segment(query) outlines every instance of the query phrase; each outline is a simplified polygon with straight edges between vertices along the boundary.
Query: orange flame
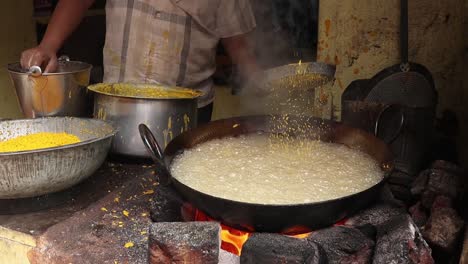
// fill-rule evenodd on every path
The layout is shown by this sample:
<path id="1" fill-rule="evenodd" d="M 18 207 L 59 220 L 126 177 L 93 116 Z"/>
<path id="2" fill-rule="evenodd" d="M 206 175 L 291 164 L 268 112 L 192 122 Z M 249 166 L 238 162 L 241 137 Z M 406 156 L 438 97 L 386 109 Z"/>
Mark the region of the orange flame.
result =
<path id="1" fill-rule="evenodd" d="M 221 248 L 227 251 L 237 255 L 240 256 L 242 251 L 242 248 L 245 243 L 248 239 L 250 235 L 250 233 L 234 230 L 230 228 L 223 226 L 222 225 L 221 237 L 222 241 L 221 246 Z"/>
<path id="2" fill-rule="evenodd" d="M 250 232 L 241 231 L 237 229 L 221 224 L 221 248 L 224 250 L 236 255 L 240 256 L 242 251 L 243 246 L 249 238 L 251 234 Z M 186 214 L 191 215 L 191 220 L 198 221 L 216 221 L 208 216 L 203 212 L 187 204 L 183 207 Z M 299 239 L 303 239 L 308 237 L 312 234 L 311 230 L 306 227 L 302 226 L 298 226 L 291 229 L 284 233 L 284 235 L 295 238 Z M 343 220 L 335 224 L 335 226 L 343 225 L 347 220 Z"/>
<path id="3" fill-rule="evenodd" d="M 248 239 L 251 233 L 241 231 L 221 224 L 221 248 L 229 252 L 240 256 L 243 246 Z M 193 213 L 193 220 L 198 221 L 216 221 L 205 214 L 201 211 L 192 207 L 185 208 Z"/>
<path id="4" fill-rule="evenodd" d="M 291 237 L 297 238 L 299 239 L 303 239 L 309 237 L 312 233 L 313 232 L 309 232 L 307 233 L 300 234 L 294 235 L 288 235 Z"/>

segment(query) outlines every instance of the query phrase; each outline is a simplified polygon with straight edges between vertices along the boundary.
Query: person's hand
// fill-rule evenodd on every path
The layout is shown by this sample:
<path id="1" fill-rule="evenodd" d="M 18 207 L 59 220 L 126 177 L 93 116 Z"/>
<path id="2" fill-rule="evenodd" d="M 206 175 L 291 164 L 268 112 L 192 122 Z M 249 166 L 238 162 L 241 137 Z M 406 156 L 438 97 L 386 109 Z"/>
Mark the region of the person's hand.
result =
<path id="1" fill-rule="evenodd" d="M 51 50 L 41 46 L 37 46 L 37 47 L 26 50 L 22 52 L 20 61 L 22 68 L 27 69 L 33 66 L 40 66 L 43 70 L 45 67 L 44 73 L 52 72 L 56 71 L 58 65 L 58 61 L 55 52 Z"/>

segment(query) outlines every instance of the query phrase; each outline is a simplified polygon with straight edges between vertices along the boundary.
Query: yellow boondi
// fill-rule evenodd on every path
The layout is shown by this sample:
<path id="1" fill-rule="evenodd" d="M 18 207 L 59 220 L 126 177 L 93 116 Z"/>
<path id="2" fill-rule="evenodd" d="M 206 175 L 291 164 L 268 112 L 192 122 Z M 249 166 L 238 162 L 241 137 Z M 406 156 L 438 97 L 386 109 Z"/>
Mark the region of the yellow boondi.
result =
<path id="1" fill-rule="evenodd" d="M 98 84 L 89 86 L 89 89 L 95 92 L 104 94 L 120 96 L 129 97 L 143 98 L 154 99 L 167 99 L 171 98 L 180 99 L 188 99 L 197 97 L 201 95 L 201 93 L 197 91 L 191 89 L 176 87 L 167 87 L 155 85 L 135 85 L 124 83 L 106 84 Z"/>
<path id="2" fill-rule="evenodd" d="M 63 146 L 80 142 L 80 139 L 76 136 L 71 134 L 63 133 L 58 133 L 40 132 L 42 133 L 37 133 L 21 136 L 4 141 L 0 141 L 0 152 L 12 152 L 32 150 Z"/>

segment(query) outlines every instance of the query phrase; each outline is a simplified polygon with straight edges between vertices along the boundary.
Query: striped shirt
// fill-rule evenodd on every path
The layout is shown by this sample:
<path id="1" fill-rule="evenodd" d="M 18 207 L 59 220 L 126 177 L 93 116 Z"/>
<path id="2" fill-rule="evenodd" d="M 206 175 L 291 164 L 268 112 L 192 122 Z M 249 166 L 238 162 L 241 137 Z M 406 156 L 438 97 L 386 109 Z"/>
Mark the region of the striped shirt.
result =
<path id="1" fill-rule="evenodd" d="M 104 82 L 124 82 L 160 84 L 185 87 L 199 90 L 203 94 L 199 101 L 199 108 L 213 102 L 214 93 L 212 77 L 216 69 L 215 57 L 217 45 L 220 39 L 248 33 L 256 27 L 255 20 L 249 0 L 107 0 L 106 7 L 106 39 L 103 52 L 104 58 Z"/>

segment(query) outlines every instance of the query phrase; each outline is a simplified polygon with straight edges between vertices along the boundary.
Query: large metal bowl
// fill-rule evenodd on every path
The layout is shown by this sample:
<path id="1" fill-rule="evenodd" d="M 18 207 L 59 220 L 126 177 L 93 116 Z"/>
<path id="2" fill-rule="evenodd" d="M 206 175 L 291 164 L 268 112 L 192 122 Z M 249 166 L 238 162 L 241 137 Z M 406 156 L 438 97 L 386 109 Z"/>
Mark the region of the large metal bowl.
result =
<path id="1" fill-rule="evenodd" d="M 20 63 L 13 63 L 8 65 L 8 71 L 15 88 L 19 103 L 23 113 L 26 118 L 31 118 L 57 116 L 91 117 L 92 99 L 86 88 L 89 84 L 92 65 L 83 62 L 75 61 L 71 61 L 66 57 L 62 57 L 59 61 L 58 70 L 53 73 L 45 73 L 37 75 L 31 73 L 21 67 Z"/>
<path id="2" fill-rule="evenodd" d="M 163 149 L 174 138 L 181 133 L 194 128 L 197 124 L 197 96 L 189 98 L 176 98 L 172 97 L 164 98 L 151 97 L 131 91 L 138 91 L 138 89 L 150 89 L 154 88 L 166 90 L 179 90 L 184 88 L 149 84 L 115 83 L 117 84 L 98 84 L 89 86 L 88 89 L 94 93 L 94 117 L 109 122 L 119 130 L 115 137 L 110 151 L 113 156 L 137 159 L 149 159 L 150 157 L 141 139 L 138 129 L 138 125 L 142 123 L 146 124 L 151 130 L 161 144 Z"/>
<path id="3" fill-rule="evenodd" d="M 80 182 L 93 174 L 102 164 L 105 160 L 111 145 L 115 130 L 112 126 L 103 121 L 94 119 L 66 117 L 52 117 L 48 118 L 29 119 L 0 122 L 0 141 L 23 135 L 39 132 L 64 132 L 76 135 L 82 142 L 59 147 L 28 151 L 12 152 L 0 152 L 0 199 L 12 199 L 33 197 L 64 190 Z"/>

